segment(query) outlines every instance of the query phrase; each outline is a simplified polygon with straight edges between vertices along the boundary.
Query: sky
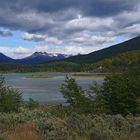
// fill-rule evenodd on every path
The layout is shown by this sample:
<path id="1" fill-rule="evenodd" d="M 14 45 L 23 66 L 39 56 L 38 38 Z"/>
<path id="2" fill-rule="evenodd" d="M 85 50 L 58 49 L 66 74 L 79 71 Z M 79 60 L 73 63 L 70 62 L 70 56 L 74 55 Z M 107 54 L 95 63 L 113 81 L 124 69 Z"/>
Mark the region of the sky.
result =
<path id="1" fill-rule="evenodd" d="M 73 54 L 71 55 L 82 54 L 86 54 L 124 41 L 129 39 L 140 35 L 140 0 L 1 0 L 0 3 L 0 51 L 8 56 L 16 59 L 21 58 L 28 56 L 37 51 L 52 53 Z"/>

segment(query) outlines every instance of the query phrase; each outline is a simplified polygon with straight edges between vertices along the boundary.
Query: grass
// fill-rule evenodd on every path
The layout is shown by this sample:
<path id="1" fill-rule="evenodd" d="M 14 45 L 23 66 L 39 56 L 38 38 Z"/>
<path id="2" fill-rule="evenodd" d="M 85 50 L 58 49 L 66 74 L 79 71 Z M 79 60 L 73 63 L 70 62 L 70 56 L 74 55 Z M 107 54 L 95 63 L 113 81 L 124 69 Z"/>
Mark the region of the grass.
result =
<path id="1" fill-rule="evenodd" d="M 0 113 L 0 140 L 139 140 L 139 133 L 140 129 L 139 128 L 140 124 L 139 117 L 128 116 L 130 118 L 126 118 L 120 115 L 98 115 L 92 114 L 86 115 L 82 114 L 78 114 L 72 110 L 73 109 L 67 106 L 49 105 L 40 105 L 34 109 L 30 109 L 24 108 L 21 109 L 20 113 Z"/>
<path id="2" fill-rule="evenodd" d="M 92 78 L 104 78 L 109 74 L 82 74 L 78 73 L 80 74 L 76 73 L 72 75 L 78 77 Z"/>
<path id="3" fill-rule="evenodd" d="M 34 125 L 29 123 L 30 124 L 23 124 L 18 126 L 13 130 L 5 131 L 4 133 L 0 134 L 0 135 L 2 138 L 0 140 L 3 138 L 3 140 L 7 140 L 5 139 L 10 140 L 43 140 L 43 138 L 36 130 Z"/>
<path id="4" fill-rule="evenodd" d="M 28 78 L 54 78 L 54 76 L 31 76 Z"/>

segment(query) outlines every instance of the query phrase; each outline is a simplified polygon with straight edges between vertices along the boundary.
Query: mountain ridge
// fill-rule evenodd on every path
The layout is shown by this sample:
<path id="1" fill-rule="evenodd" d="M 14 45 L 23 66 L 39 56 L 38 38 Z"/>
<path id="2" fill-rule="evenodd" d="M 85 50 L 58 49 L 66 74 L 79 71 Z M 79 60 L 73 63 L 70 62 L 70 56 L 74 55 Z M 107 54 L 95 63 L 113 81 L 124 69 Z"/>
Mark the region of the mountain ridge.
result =
<path id="1" fill-rule="evenodd" d="M 17 63 L 22 64 L 39 64 L 53 61 L 62 60 L 66 58 L 67 56 L 68 58 L 68 55 L 56 53 L 57 54 L 53 53 L 41 52 L 34 52 L 33 54 L 29 56 L 22 59 L 17 59 L 17 61 L 16 59 Z"/>
<path id="2" fill-rule="evenodd" d="M 0 63 L 14 63 L 15 61 L 15 60 L 7 56 L 0 52 Z"/>
<path id="3" fill-rule="evenodd" d="M 107 58 L 118 55 L 119 54 L 124 52 L 136 50 L 140 50 L 140 36 L 136 37 L 131 39 L 118 44 L 105 48 L 101 50 L 95 51 L 86 55 L 79 55 L 70 57 L 64 60 L 67 61 L 77 63 L 95 63 L 104 59 Z"/>
<path id="4" fill-rule="evenodd" d="M 39 64 L 49 62 L 51 61 L 62 60 L 70 56 L 68 55 L 56 53 L 39 52 L 34 52 L 33 54 L 27 57 L 20 59 L 13 59 L 7 56 L 2 53 L 0 53 L 0 63 L 8 63 L 12 64 L 10 63 L 17 64 Z"/>
<path id="5" fill-rule="evenodd" d="M 0 53 L 1 55 L 0 59 L 0 63 L 6 63 L 23 64 L 44 64 L 49 62 L 49 63 L 53 61 L 63 61 L 75 63 L 80 64 L 86 64 L 95 63 L 104 59 L 115 56 L 124 52 L 132 51 L 136 50 L 140 50 L 140 36 L 136 37 L 118 44 L 105 48 L 101 50 L 95 51 L 91 53 L 84 55 L 71 56 L 63 54 L 55 53 L 56 54 L 44 52 L 35 52 L 31 55 L 25 58 L 21 59 L 13 59 L 9 57 L 4 55 L 5 54 Z"/>

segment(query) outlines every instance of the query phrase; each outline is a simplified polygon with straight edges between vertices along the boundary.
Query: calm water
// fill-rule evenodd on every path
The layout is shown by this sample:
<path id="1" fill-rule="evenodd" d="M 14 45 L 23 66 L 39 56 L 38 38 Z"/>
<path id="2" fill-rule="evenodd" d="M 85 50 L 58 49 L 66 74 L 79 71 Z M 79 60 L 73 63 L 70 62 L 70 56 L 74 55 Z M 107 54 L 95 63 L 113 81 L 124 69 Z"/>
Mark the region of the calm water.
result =
<path id="1" fill-rule="evenodd" d="M 60 92 L 60 88 L 65 78 L 66 73 L 39 73 L 37 74 L 30 73 L 26 74 L 5 74 L 4 76 L 6 80 L 7 85 L 12 86 L 19 89 L 22 93 L 24 101 L 28 101 L 29 98 L 34 98 L 32 99 L 36 100 L 41 103 L 64 103 L 65 101 L 65 100 Z M 97 83 L 101 83 L 103 82 L 103 78 L 89 78 L 75 77 L 78 84 L 82 86 L 85 90 L 86 89 L 91 85 L 93 81 L 96 81 Z M 31 78 L 29 77 L 33 75 L 38 76 L 36 75 L 51 76 L 55 76 L 52 78 Z"/>

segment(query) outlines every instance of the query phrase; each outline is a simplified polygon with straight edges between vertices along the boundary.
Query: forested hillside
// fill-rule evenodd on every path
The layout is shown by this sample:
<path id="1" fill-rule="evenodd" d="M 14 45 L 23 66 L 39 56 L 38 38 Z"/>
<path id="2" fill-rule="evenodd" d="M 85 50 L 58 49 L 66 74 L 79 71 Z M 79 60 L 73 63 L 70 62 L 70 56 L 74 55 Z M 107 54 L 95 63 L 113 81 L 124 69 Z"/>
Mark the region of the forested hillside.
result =
<path id="1" fill-rule="evenodd" d="M 103 60 L 96 63 L 86 64 L 76 64 L 76 63 L 61 61 L 63 62 L 53 62 L 45 64 L 31 65 L 10 64 L 0 64 L 0 71 L 3 72 L 82 72 L 80 71 L 85 72 L 121 72 L 125 70 L 126 71 L 129 67 L 133 67 L 133 66 L 137 61 L 140 56 L 140 51 L 138 50 L 136 51 L 126 52 L 113 57 L 108 58 Z"/>
<path id="2" fill-rule="evenodd" d="M 139 59 L 140 57 L 140 50 L 138 50 L 136 51 L 126 52 L 110 58 L 108 58 L 104 60 L 100 61 L 96 63 L 95 64 L 94 66 L 97 71 L 105 71 L 114 72 L 119 71 L 117 72 L 127 71 L 131 66 L 132 68 Z"/>
<path id="3" fill-rule="evenodd" d="M 79 64 L 68 62 L 50 62 L 52 63 L 42 64 L 27 65 L 15 64 L 0 64 L 0 71 L 5 73 L 6 72 L 64 72 L 81 71 L 81 65 Z"/>

